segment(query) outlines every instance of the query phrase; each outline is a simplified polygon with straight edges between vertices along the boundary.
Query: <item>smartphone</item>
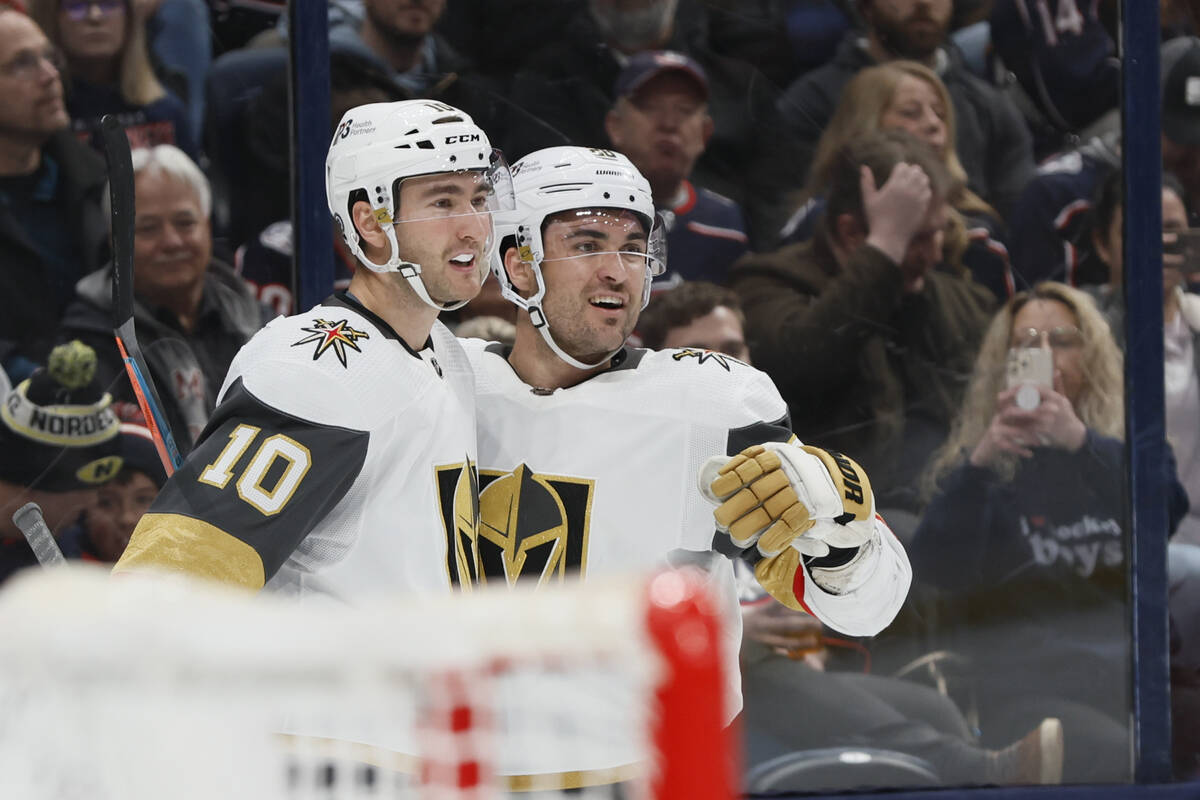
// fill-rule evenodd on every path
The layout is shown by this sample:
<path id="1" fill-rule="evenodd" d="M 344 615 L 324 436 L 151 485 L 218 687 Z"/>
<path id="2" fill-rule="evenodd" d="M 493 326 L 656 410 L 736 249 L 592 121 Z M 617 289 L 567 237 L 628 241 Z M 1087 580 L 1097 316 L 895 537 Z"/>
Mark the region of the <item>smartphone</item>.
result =
<path id="1" fill-rule="evenodd" d="M 1018 391 L 1016 402 L 1019 407 L 1028 410 L 1035 408 L 1040 404 L 1040 395 L 1036 387 L 1043 386 L 1047 388 L 1053 388 L 1053 354 L 1049 348 L 1012 348 L 1008 351 L 1006 375 L 1006 384 L 1008 388 L 1019 387 L 1029 387 Z"/>

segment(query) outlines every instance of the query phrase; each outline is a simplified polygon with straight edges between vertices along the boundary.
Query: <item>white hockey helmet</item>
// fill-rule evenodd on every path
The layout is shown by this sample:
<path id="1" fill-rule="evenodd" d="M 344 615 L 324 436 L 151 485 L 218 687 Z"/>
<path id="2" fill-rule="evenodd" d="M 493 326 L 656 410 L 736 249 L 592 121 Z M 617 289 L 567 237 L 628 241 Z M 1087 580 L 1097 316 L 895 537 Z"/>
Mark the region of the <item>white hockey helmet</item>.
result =
<path id="1" fill-rule="evenodd" d="M 498 235 L 503 241 L 512 235 L 523 261 L 530 263 L 536 282 L 536 291 L 529 297 L 522 297 L 510 281 L 500 253 L 492 263 L 503 297 L 529 313 L 532 323 L 555 353 L 566 362 L 580 369 L 591 369 L 606 363 L 613 353 L 593 365 L 581 362 L 565 353 L 554 340 L 542 306 L 546 288 L 541 268 L 546 252 L 542 229 L 547 217 L 563 211 L 617 209 L 632 211 L 646 226 L 647 248 L 643 255 L 646 268 L 641 308 L 649 302 L 652 277 L 663 274 L 666 267 L 666 227 L 654 208 L 650 185 L 626 156 L 609 150 L 560 145 L 528 154 L 513 165 L 512 174 L 517 209 L 497 215 Z"/>
<path id="2" fill-rule="evenodd" d="M 471 212 L 492 214 L 514 208 L 511 174 L 500 152 L 493 149 L 485 132 L 468 115 L 454 107 L 430 99 L 366 104 L 347 110 L 335 131 L 326 159 L 326 189 L 329 208 L 349 250 L 363 266 L 376 272 L 400 272 L 423 302 L 441 310 L 453 310 L 467 303 L 440 304 L 430 297 L 420 276 L 422 265 L 406 260 L 399 250 L 394 228 L 400 183 L 403 179 L 440 173 L 479 172 L 488 190 L 487 211 Z M 361 250 L 359 236 L 351 217 L 351 205 L 360 199 L 369 202 L 388 239 L 390 256 L 384 264 L 372 263 Z M 481 281 L 485 280 L 499 239 L 492 224 L 492 234 L 480 257 Z"/>

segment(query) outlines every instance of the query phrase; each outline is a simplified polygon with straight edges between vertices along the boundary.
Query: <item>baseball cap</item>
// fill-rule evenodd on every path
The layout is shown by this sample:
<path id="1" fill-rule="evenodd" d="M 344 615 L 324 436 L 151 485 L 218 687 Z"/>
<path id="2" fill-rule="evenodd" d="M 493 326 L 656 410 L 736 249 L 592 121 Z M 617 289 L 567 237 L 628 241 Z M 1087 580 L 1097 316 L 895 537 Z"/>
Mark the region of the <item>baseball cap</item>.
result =
<path id="1" fill-rule="evenodd" d="M 1163 44 L 1160 53 L 1162 84 L 1162 106 L 1161 119 L 1163 133 L 1172 141 L 1182 145 L 1200 145 L 1200 39 L 1191 35 L 1172 39 Z"/>
<path id="2" fill-rule="evenodd" d="M 699 87 L 705 100 L 709 95 L 709 84 L 704 70 L 697 62 L 685 54 L 673 51 L 643 51 L 632 56 L 627 64 L 617 77 L 614 88 L 616 97 L 626 97 L 634 94 L 648 81 L 667 71 L 679 71 L 691 77 Z"/>
<path id="3" fill-rule="evenodd" d="M 111 407 L 112 396 L 102 391 L 95 377 L 96 357 L 93 349 L 77 340 L 54 348 L 46 364 L 7 393 L 0 408 L 0 480 L 18 485 L 50 492 L 60 492 L 97 487 L 116 475 L 122 464 L 118 437 L 119 422 Z"/>

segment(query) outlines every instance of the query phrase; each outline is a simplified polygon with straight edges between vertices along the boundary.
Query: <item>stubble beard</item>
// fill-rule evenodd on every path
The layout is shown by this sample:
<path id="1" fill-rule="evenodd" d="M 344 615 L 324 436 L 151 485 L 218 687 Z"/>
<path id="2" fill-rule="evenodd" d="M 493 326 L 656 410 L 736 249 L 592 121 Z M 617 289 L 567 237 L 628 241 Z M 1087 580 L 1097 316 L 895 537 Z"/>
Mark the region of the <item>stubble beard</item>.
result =
<path id="1" fill-rule="evenodd" d="M 894 21 L 877 17 L 874 22 L 876 35 L 885 48 L 899 57 L 920 61 L 928 61 L 946 38 L 947 29 L 944 23 L 939 31 L 929 35 L 923 34 L 913 34 L 909 32 L 906 21 Z"/>

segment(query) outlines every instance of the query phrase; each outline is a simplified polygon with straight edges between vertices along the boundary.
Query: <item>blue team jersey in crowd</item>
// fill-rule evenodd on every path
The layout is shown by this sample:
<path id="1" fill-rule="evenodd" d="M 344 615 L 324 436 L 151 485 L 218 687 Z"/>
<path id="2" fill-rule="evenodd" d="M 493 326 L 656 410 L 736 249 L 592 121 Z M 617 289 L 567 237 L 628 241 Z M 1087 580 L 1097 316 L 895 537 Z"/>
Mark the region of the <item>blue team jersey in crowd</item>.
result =
<path id="1" fill-rule="evenodd" d="M 748 240 L 742 210 L 738 204 L 724 196 L 685 181 L 683 188 L 685 193 L 683 201 L 663 214 L 668 218 L 668 259 L 667 272 L 655 280 L 654 289 L 669 288 L 684 280 L 694 281 L 703 280 L 723 285 L 727 283 L 728 272 L 733 263 L 747 251 Z"/>
<path id="2" fill-rule="evenodd" d="M 1011 263 L 1021 289 L 1043 280 L 1058 280 L 1074 285 L 1098 284 L 1107 281 L 1107 268 L 1094 253 L 1090 241 L 1092 198 L 1107 175 L 1120 164 L 1119 140 L 1114 136 L 1092 140 L 1079 149 L 1063 153 L 1043 163 L 1034 178 L 1026 187 L 1019 202 L 1009 217 L 1009 225 L 1012 233 L 1010 251 Z"/>

